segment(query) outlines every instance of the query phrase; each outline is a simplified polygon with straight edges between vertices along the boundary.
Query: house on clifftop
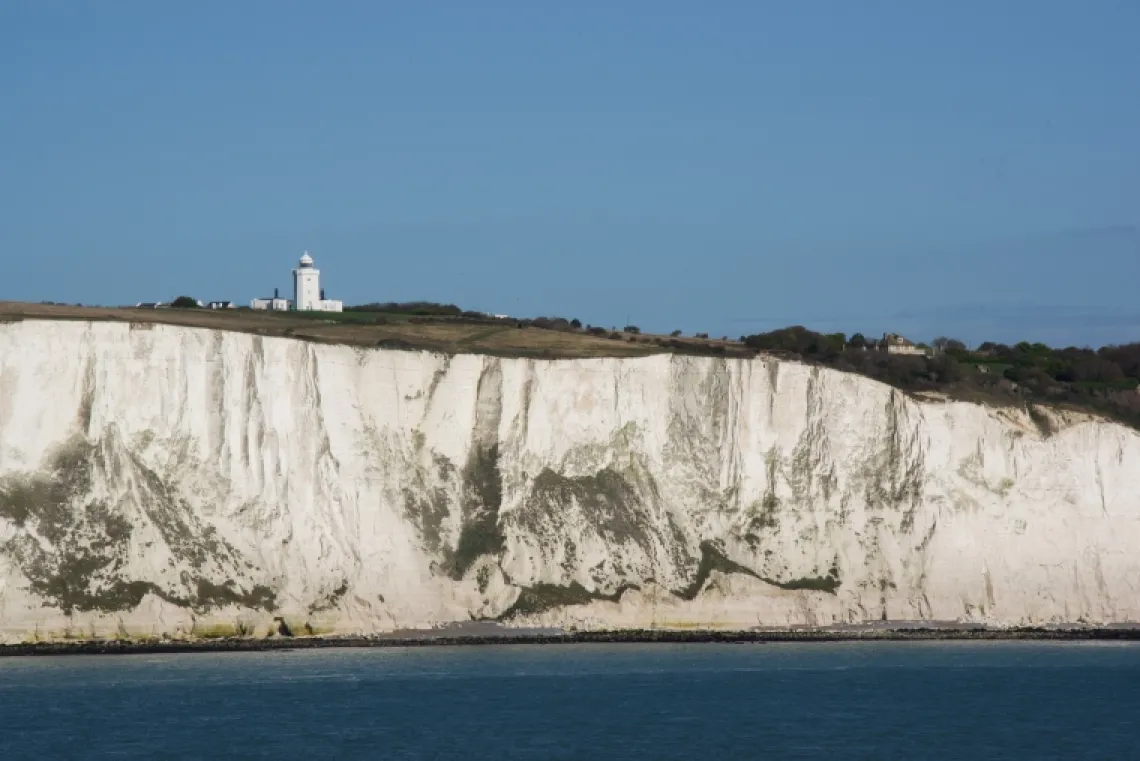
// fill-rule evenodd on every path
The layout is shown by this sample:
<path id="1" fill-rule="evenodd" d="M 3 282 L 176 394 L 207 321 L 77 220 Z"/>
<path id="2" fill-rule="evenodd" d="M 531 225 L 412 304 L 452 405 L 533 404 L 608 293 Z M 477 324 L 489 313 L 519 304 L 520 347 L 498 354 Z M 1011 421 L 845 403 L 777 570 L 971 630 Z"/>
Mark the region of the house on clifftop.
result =
<path id="1" fill-rule="evenodd" d="M 885 333 L 881 344 L 889 354 L 902 355 L 925 356 L 927 353 L 926 349 L 916 345 L 912 342 L 899 334 Z"/>

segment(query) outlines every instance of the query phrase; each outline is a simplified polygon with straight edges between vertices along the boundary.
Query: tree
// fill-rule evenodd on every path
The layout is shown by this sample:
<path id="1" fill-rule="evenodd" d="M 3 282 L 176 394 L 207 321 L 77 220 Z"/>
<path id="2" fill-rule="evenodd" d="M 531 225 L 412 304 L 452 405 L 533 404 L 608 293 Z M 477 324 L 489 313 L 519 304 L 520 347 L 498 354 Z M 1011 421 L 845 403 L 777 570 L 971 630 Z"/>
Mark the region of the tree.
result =
<path id="1" fill-rule="evenodd" d="M 870 349 L 887 343 L 856 333 L 845 346 L 843 333 L 822 334 L 800 326 L 791 326 L 764 333 L 742 336 L 741 341 L 752 351 L 799 356 L 810 363 L 829 366 L 847 372 L 855 372 L 907 391 L 940 390 L 954 398 L 991 399 L 1003 405 L 1018 400 L 1079 406 L 1140 429 L 1140 343 L 1102 347 L 1096 350 L 1086 347 L 1052 348 L 1042 343 L 1024 341 L 1011 346 L 987 341 L 972 351 L 958 340 L 943 336 L 931 343 L 943 350 L 922 355 L 893 355 L 885 351 L 845 350 L 865 344 Z M 694 346 L 672 339 L 668 344 L 678 351 L 692 351 Z"/>
<path id="2" fill-rule="evenodd" d="M 957 339 L 941 336 L 934 339 L 933 343 L 933 347 L 940 351 L 967 351 L 965 343 Z"/>
<path id="3" fill-rule="evenodd" d="M 930 378 L 933 382 L 945 384 L 953 383 L 959 381 L 963 376 L 962 366 L 951 357 L 944 354 L 936 357 L 928 363 L 928 369 Z"/>
<path id="4" fill-rule="evenodd" d="M 682 331 L 678 329 L 678 330 L 671 331 L 670 336 L 675 338 L 680 336 L 682 333 Z"/>
<path id="5" fill-rule="evenodd" d="M 171 307 L 176 308 L 198 308 L 199 304 L 197 300 L 189 296 L 182 295 L 176 298 L 171 302 Z"/>
<path id="6" fill-rule="evenodd" d="M 561 317 L 551 317 L 539 316 L 528 321 L 531 327 L 547 330 L 564 331 L 574 329 L 574 325 L 571 321 Z"/>
<path id="7" fill-rule="evenodd" d="M 570 321 L 571 328 L 572 327 L 575 329 L 581 329 L 582 325 L 581 321 L 575 318 Z"/>

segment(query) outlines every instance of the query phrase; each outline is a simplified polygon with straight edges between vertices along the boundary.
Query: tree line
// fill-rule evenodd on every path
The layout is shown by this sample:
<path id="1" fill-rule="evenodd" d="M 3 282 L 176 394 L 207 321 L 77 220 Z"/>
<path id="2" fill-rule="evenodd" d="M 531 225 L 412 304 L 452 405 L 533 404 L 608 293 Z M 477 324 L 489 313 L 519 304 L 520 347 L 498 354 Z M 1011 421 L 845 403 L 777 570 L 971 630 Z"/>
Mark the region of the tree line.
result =
<path id="1" fill-rule="evenodd" d="M 798 326 L 742 337 L 741 341 L 756 351 L 784 353 L 846 371 L 859 373 L 907 391 L 941 391 L 957 398 L 1008 403 L 1038 402 L 1068 405 L 1096 412 L 1140 428 L 1140 343 L 1107 346 L 1097 349 L 1072 347 L 1054 348 L 1042 343 L 1022 342 L 1012 345 L 987 341 L 971 349 L 963 342 L 946 336 L 933 340 L 926 355 L 896 355 L 883 350 L 882 343 L 855 333 L 849 338 L 843 333 L 821 334 Z"/>

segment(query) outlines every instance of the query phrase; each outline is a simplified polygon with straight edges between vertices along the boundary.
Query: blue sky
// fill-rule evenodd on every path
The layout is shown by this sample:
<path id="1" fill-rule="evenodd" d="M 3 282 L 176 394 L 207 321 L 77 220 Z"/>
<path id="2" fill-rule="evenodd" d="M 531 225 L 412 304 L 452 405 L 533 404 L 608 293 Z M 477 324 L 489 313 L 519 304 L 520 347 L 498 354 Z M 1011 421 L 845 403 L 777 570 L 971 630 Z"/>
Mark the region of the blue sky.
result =
<path id="1" fill-rule="evenodd" d="M 1140 3 L 1020 1 L 603 2 L 195 2 L 13 0 L 0 5 L 0 243 L 7 253 L 0 299 L 117 304 L 190 295 L 243 301 L 290 285 L 289 270 L 304 249 L 313 251 L 330 297 L 352 302 L 427 299 L 524 316 L 561 315 L 597 324 L 739 335 L 791 324 L 855 332 L 1086 344 L 1140 340 L 1140 45 Z"/>

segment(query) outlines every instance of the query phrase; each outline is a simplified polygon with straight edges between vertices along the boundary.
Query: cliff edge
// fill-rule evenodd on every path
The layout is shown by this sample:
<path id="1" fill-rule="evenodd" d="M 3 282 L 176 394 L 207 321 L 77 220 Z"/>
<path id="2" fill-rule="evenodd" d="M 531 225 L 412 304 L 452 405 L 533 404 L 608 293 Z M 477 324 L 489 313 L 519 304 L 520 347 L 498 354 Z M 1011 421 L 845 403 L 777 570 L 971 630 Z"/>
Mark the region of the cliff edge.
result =
<path id="1" fill-rule="evenodd" d="M 1024 413 L 959 402 L 917 399 L 860 376 L 770 358 L 726 359 L 666 355 L 548 361 L 359 348 L 169 325 L 27 320 L 0 325 L 0 639 L 253 633 L 282 620 L 295 632 L 364 633 L 477 619 L 542 626 L 739 628 L 893 620 L 962 621 L 994 624 L 1111 623 L 1140 620 L 1140 434 L 1124 426 L 1073 413 L 1054 413 L 1050 434 Z"/>

